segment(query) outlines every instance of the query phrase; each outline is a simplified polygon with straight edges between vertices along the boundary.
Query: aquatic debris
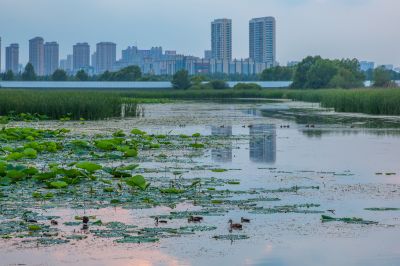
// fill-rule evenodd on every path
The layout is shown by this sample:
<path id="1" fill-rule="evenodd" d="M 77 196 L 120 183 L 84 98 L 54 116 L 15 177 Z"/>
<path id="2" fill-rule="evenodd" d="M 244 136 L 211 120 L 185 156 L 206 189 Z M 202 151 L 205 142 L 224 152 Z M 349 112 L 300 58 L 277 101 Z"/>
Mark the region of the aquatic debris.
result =
<path id="1" fill-rule="evenodd" d="M 126 236 L 120 239 L 115 240 L 114 242 L 119 243 L 133 243 L 137 244 L 144 243 L 154 243 L 159 241 L 159 238 L 143 236 Z"/>
<path id="2" fill-rule="evenodd" d="M 186 190 L 176 188 L 174 187 L 170 187 L 172 188 L 167 188 L 163 189 L 161 188 L 159 189 L 161 193 L 168 194 L 181 194 L 186 192 Z"/>
<path id="3" fill-rule="evenodd" d="M 321 221 L 324 222 L 329 222 L 338 221 L 346 223 L 357 224 L 362 224 L 367 225 L 378 224 L 378 222 L 372 221 L 364 220 L 361 218 L 355 218 L 357 217 L 349 218 L 348 217 L 342 218 L 337 218 L 324 215 L 321 216 Z"/>
<path id="4" fill-rule="evenodd" d="M 248 239 L 250 238 L 246 235 L 238 235 L 230 234 L 228 235 L 217 235 L 212 237 L 213 239 L 220 240 L 228 240 L 232 241 L 237 240 L 243 240 Z"/>
<path id="5" fill-rule="evenodd" d="M 400 208 L 388 208 L 382 207 L 384 208 L 365 208 L 365 210 L 372 211 L 400 211 Z"/>
<path id="6" fill-rule="evenodd" d="M 74 235 L 70 235 L 66 237 L 66 239 L 71 240 L 82 240 L 87 238 L 87 235 L 81 235 L 83 234 L 78 235 L 76 234 L 72 234 Z"/>

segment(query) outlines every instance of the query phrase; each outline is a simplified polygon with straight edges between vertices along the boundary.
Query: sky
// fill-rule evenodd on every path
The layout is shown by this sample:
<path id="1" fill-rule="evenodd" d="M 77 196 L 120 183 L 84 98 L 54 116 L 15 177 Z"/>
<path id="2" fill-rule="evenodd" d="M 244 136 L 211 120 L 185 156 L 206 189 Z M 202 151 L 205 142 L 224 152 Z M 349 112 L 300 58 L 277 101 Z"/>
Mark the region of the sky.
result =
<path id="1" fill-rule="evenodd" d="M 273 16 L 277 19 L 277 61 L 283 66 L 289 61 L 297 61 L 309 55 L 320 55 L 327 58 L 357 58 L 361 60 L 374 61 L 378 64 L 393 64 L 400 67 L 400 0 L 139 0 L 0 0 L 0 36 L 2 40 L 2 66 L 4 70 L 4 48 L 11 43 L 20 43 L 20 61 L 25 64 L 28 59 L 28 40 L 36 36 L 41 36 L 47 41 L 57 41 L 60 45 L 60 59 L 65 58 L 67 54 L 72 54 L 72 45 L 78 42 L 89 42 L 93 53 L 96 42 L 109 41 L 117 43 L 118 59 L 121 50 L 131 45 L 136 45 L 143 50 L 155 46 L 161 46 L 166 50 L 175 50 L 179 53 L 198 56 L 203 56 L 205 50 L 210 48 L 211 21 L 217 18 L 231 18 L 233 22 L 233 57 L 238 58 L 248 58 L 248 21 L 254 17 Z"/>

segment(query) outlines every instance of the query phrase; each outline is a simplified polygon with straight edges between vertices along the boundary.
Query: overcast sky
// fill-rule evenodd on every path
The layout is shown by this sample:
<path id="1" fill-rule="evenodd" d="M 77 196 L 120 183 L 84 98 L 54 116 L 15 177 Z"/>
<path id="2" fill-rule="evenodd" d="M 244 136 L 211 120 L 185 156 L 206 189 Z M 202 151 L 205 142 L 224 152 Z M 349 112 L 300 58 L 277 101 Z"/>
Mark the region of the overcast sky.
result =
<path id="1" fill-rule="evenodd" d="M 161 46 L 165 49 L 175 50 L 179 53 L 202 56 L 204 50 L 210 48 L 210 23 L 213 19 L 226 17 L 233 19 L 233 56 L 237 58 L 248 58 L 248 21 L 253 17 L 275 16 L 277 20 L 277 60 L 284 65 L 289 61 L 301 59 L 308 55 L 318 55 L 331 58 L 355 57 L 361 60 L 371 60 L 381 64 L 393 64 L 400 67 L 400 0 L 0 0 L 0 35 L 2 39 L 3 70 L 4 68 L 4 47 L 14 42 L 19 43 L 22 63 L 26 63 L 28 55 L 28 39 L 40 35 L 47 41 L 57 41 L 60 45 L 60 58 L 72 53 L 72 45 L 78 42 L 90 42 L 92 53 L 96 43 L 100 41 L 112 41 L 117 43 L 118 59 L 121 50 L 129 45 L 137 45 L 144 50 L 152 46 Z"/>

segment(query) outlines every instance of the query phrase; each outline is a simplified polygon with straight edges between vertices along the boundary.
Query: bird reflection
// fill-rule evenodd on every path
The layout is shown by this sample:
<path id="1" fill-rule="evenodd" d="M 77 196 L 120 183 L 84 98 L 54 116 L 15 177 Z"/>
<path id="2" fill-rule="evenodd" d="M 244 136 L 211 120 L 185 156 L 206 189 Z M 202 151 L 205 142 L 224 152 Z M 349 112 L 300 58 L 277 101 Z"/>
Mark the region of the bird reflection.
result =
<path id="1" fill-rule="evenodd" d="M 250 140 L 249 144 L 250 156 L 250 160 L 254 162 L 271 163 L 275 163 L 276 159 L 276 125 L 268 124 L 258 124 L 253 126 L 249 128 Z"/>

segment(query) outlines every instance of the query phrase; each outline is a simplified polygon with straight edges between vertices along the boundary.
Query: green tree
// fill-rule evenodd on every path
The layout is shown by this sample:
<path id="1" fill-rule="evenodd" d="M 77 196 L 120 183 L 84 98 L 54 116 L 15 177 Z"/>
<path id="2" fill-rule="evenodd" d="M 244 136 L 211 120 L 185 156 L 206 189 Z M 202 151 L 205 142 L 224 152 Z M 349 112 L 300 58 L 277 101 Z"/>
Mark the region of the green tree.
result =
<path id="1" fill-rule="evenodd" d="M 103 81 L 109 81 L 111 80 L 112 72 L 106 71 L 103 73 L 102 73 L 98 79 L 98 80 Z"/>
<path id="2" fill-rule="evenodd" d="M 322 58 L 319 56 L 314 57 L 307 57 L 297 65 L 294 74 L 292 88 L 305 89 L 309 88 L 313 89 L 328 88 L 346 88 L 363 87 L 363 82 L 365 79 L 365 75 L 360 70 L 358 60 L 354 59 L 331 60 Z"/>
<path id="3" fill-rule="evenodd" d="M 393 85 L 393 83 L 391 77 L 391 72 L 387 70 L 383 67 L 379 67 L 375 69 L 373 73 L 373 79 L 374 83 L 373 86 L 376 87 L 389 87 Z"/>
<path id="4" fill-rule="evenodd" d="M 233 87 L 233 88 L 237 90 L 260 90 L 263 88 L 257 84 L 253 83 L 239 83 L 237 84 Z"/>
<path id="5" fill-rule="evenodd" d="M 140 67 L 133 65 L 134 66 L 129 66 L 118 71 L 112 73 L 111 78 L 112 81 L 135 81 L 141 78 L 142 75 Z"/>
<path id="6" fill-rule="evenodd" d="M 22 80 L 27 81 L 35 81 L 37 78 L 36 73 L 35 73 L 33 65 L 30 63 L 28 63 L 25 67 L 24 72 L 22 74 Z"/>
<path id="7" fill-rule="evenodd" d="M 80 70 L 76 73 L 75 78 L 76 80 L 81 81 L 87 81 L 89 78 L 88 74 L 83 70 Z"/>
<path id="8" fill-rule="evenodd" d="M 7 81 L 11 81 L 15 80 L 15 78 L 14 73 L 10 70 L 8 70 L 5 74 L 4 72 L 3 79 L 3 80 Z"/>
<path id="9" fill-rule="evenodd" d="M 337 73 L 338 69 L 337 67 L 332 61 L 324 59 L 318 59 L 310 68 L 307 73 L 306 78 L 307 76 L 307 81 L 305 85 L 306 88 L 316 89 L 321 88 L 327 88 L 329 83 L 332 79 Z"/>
<path id="10" fill-rule="evenodd" d="M 64 70 L 58 69 L 56 70 L 55 70 L 51 77 L 52 80 L 55 81 L 66 81 L 68 78 L 67 74 Z"/>
<path id="11" fill-rule="evenodd" d="M 292 67 L 287 67 L 275 66 L 277 67 L 268 68 L 263 71 L 260 76 L 260 79 L 264 81 L 289 81 L 293 79 L 294 68 Z"/>
<path id="12" fill-rule="evenodd" d="M 191 87 L 191 82 L 189 78 L 188 72 L 185 70 L 180 70 L 173 75 L 173 78 L 171 82 L 174 89 L 178 89 L 185 90 Z"/>
<path id="13" fill-rule="evenodd" d="M 213 80 L 208 83 L 212 88 L 213 89 L 217 90 L 228 89 L 229 87 L 229 86 L 225 81 L 221 80 Z"/>
<path id="14" fill-rule="evenodd" d="M 196 75 L 192 77 L 191 80 L 192 84 L 195 86 L 199 86 L 203 83 L 202 82 L 206 81 L 206 77 L 202 75 Z"/>

